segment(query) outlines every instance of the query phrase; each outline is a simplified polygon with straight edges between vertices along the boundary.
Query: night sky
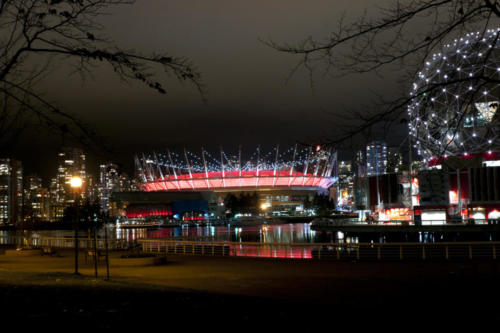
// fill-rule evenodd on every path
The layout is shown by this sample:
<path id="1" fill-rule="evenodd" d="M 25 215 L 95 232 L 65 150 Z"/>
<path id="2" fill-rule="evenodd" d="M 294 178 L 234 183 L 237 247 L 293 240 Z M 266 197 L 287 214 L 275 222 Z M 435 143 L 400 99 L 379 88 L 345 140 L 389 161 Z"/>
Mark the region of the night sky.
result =
<path id="1" fill-rule="evenodd" d="M 397 73 L 377 78 L 373 75 L 356 75 L 340 78 L 323 75 L 322 67 L 318 66 L 312 88 L 306 70 L 298 71 L 287 84 L 287 77 L 299 58 L 273 50 L 258 40 L 269 39 L 278 42 L 295 42 L 310 36 L 321 39 L 336 27 L 338 19 L 344 11 L 349 19 L 362 15 L 364 8 L 376 14 L 380 1 L 343 1 L 317 0 L 306 2 L 302 0 L 250 1 L 230 0 L 174 0 L 164 1 L 140 0 L 135 5 L 119 7 L 103 20 L 106 35 L 113 39 L 122 48 L 145 53 L 166 52 L 174 56 L 184 56 L 190 58 L 202 74 L 208 100 L 205 104 L 195 87 L 160 75 L 168 94 L 163 95 L 134 82 L 127 84 L 120 81 L 108 67 L 97 67 L 93 77 L 82 81 L 79 75 L 71 75 L 71 66 L 58 66 L 38 87 L 51 100 L 65 110 L 76 115 L 103 135 L 113 148 L 113 153 L 90 154 L 91 166 L 108 159 L 118 162 L 128 171 L 133 170 L 133 156 L 134 152 L 185 146 L 197 151 L 202 143 L 207 150 L 216 149 L 221 145 L 230 150 L 236 150 L 239 143 L 253 150 L 257 144 L 289 144 L 321 140 L 337 130 L 329 114 L 362 107 L 373 97 L 371 90 L 383 94 L 390 93 L 395 89 Z M 20 142 L 14 155 L 24 161 L 26 172 L 35 172 L 46 178 L 54 176 L 56 167 L 52 163 L 62 142 L 58 136 L 42 130 L 27 134 Z M 401 135 L 394 135 L 388 142 L 401 140 Z"/>

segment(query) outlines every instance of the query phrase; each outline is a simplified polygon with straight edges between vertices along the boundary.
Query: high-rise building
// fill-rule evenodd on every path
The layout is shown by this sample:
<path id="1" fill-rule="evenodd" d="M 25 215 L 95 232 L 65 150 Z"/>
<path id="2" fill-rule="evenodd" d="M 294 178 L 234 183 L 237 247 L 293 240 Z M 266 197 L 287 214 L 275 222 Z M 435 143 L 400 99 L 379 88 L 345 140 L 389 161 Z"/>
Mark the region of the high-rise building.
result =
<path id="1" fill-rule="evenodd" d="M 353 191 L 354 187 L 353 178 L 353 173 L 352 166 L 350 161 L 340 161 L 338 167 L 337 200 L 338 205 L 341 209 L 348 210 L 352 209 L 353 203 Z"/>
<path id="2" fill-rule="evenodd" d="M 77 176 L 81 177 L 83 182 L 83 188 L 79 195 L 81 199 L 84 199 L 86 194 L 85 189 L 87 185 L 86 162 L 86 157 L 81 149 L 75 148 L 65 148 L 60 152 L 58 153 L 57 164 L 57 173 L 55 178 L 51 182 L 50 192 L 51 194 L 51 204 L 53 213 L 53 217 L 57 219 L 62 217 L 65 208 L 73 203 L 75 199 L 75 194 L 72 190 L 70 184 L 71 177 Z"/>
<path id="3" fill-rule="evenodd" d="M 24 220 L 33 222 L 36 221 L 47 221 L 51 219 L 50 212 L 50 193 L 48 189 L 42 187 L 42 179 L 36 175 L 32 175 L 27 177 L 24 190 Z"/>
<path id="4" fill-rule="evenodd" d="M 110 207 L 110 202 L 109 200 L 113 192 L 134 191 L 138 190 L 134 185 L 133 181 L 129 178 L 127 174 L 121 173 L 117 165 L 113 163 L 109 163 L 100 165 L 100 174 L 98 190 L 100 200 L 101 208 L 104 212 L 108 212 Z"/>
<path id="5" fill-rule="evenodd" d="M 91 174 L 87 174 L 87 180 L 85 188 L 85 195 L 87 200 L 93 203 L 100 198 L 99 193 L 99 182 L 95 180 L 95 179 Z"/>
<path id="6" fill-rule="evenodd" d="M 118 165 L 112 163 L 100 164 L 100 174 L 99 193 L 101 209 L 105 212 L 109 211 L 109 199 L 112 192 L 118 192 L 120 188 L 120 179 L 118 171 Z"/>
<path id="7" fill-rule="evenodd" d="M 22 189 L 23 181 L 23 171 L 21 162 L 14 159 L 4 158 L 0 160 L 0 222 L 4 224 L 13 225 L 22 222 L 22 213 L 23 193 Z"/>
<path id="8" fill-rule="evenodd" d="M 388 147 L 387 162 L 387 166 L 386 171 L 389 173 L 396 173 L 400 171 L 401 167 L 403 164 L 403 157 L 398 147 L 390 147 L 389 149 Z"/>
<path id="9" fill-rule="evenodd" d="M 387 145 L 385 141 L 374 141 L 367 144 L 366 149 L 366 164 L 367 176 L 380 175 L 386 173 L 387 163 Z"/>
<path id="10" fill-rule="evenodd" d="M 359 150 L 356 154 L 355 153 L 354 162 L 352 166 L 353 168 L 353 173 L 355 177 L 360 178 L 366 177 L 366 157 L 365 152 L 364 150 Z"/>

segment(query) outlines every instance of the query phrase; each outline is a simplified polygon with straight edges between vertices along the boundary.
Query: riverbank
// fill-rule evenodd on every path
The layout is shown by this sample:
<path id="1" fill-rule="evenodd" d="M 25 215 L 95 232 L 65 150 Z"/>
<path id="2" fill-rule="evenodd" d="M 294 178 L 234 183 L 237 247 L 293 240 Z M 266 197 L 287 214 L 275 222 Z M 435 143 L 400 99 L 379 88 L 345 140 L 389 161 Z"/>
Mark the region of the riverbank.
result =
<path id="1" fill-rule="evenodd" d="M 8 250 L 0 258 L 0 309 L 5 318 L 15 318 L 25 325 L 42 326 L 52 323 L 74 325 L 83 328 L 99 327 L 106 328 L 164 328 L 179 323 L 190 326 L 214 326 L 220 324 L 228 329 L 232 325 L 258 326 L 270 320 L 279 327 L 298 327 L 306 323 L 309 328 L 326 322 L 329 326 L 357 331 L 360 327 L 376 329 L 381 324 L 385 330 L 411 324 L 404 332 L 420 326 L 430 332 L 434 328 L 459 330 L 466 328 L 489 331 L 497 327 L 499 320 L 495 303 L 500 291 L 498 284 L 499 263 L 358 263 L 354 262 L 338 263 L 301 260 L 276 260 L 270 259 L 169 256 L 166 264 L 155 264 L 155 258 L 121 258 L 122 252 L 113 253 L 110 260 L 111 281 L 102 280 L 105 268 L 102 262 L 99 266 L 100 277 L 96 281 L 93 277 L 93 263 L 82 254 L 80 258 L 80 276 L 73 276 L 73 258 L 71 250 L 59 252 L 59 256 L 41 256 L 37 250 L 22 251 Z M 431 324 L 430 319 L 440 317 L 440 322 Z"/>

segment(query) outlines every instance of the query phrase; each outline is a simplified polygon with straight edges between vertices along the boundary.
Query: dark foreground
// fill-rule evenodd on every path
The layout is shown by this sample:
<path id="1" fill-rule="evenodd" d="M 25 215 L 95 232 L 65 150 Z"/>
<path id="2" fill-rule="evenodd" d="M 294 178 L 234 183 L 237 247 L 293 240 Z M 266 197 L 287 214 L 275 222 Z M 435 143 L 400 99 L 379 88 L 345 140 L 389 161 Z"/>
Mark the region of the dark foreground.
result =
<path id="1" fill-rule="evenodd" d="M 325 329 L 329 331 L 373 332 L 377 331 L 420 332 L 498 332 L 500 325 L 500 287 L 496 264 L 488 263 L 343 263 L 308 261 L 279 261 L 242 258 L 170 257 L 165 265 L 155 265 L 151 258 L 123 259 L 116 253 L 111 262 L 111 282 L 92 278 L 91 264 L 81 260 L 81 277 L 71 274 L 73 267 L 71 253 L 62 253 L 59 258 L 15 253 L 0 255 L 0 311 L 2 319 L 23 329 L 84 330 L 108 328 L 146 331 L 151 330 L 195 329 L 233 331 L 251 328 L 261 330 L 280 329 Z"/>

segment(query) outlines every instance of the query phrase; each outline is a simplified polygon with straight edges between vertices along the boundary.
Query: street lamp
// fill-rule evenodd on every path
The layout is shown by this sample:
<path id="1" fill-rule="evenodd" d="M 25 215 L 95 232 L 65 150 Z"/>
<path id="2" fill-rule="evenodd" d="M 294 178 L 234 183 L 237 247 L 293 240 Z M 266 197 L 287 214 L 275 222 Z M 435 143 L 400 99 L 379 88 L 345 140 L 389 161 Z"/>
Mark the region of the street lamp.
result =
<path id="1" fill-rule="evenodd" d="M 70 181 L 71 187 L 75 189 L 75 191 L 77 191 L 81 188 L 82 184 L 82 179 L 78 176 L 73 176 Z"/>
<path id="2" fill-rule="evenodd" d="M 78 254 L 79 248 L 78 250 L 79 245 L 78 236 L 79 209 L 79 202 L 78 204 L 79 193 L 82 186 L 82 181 L 81 177 L 77 176 L 73 176 L 70 181 L 70 185 L 73 190 L 74 196 L 74 201 L 76 212 L 74 222 L 74 238 L 75 260 L 75 270 L 74 274 L 79 275 L 78 268 Z"/>

